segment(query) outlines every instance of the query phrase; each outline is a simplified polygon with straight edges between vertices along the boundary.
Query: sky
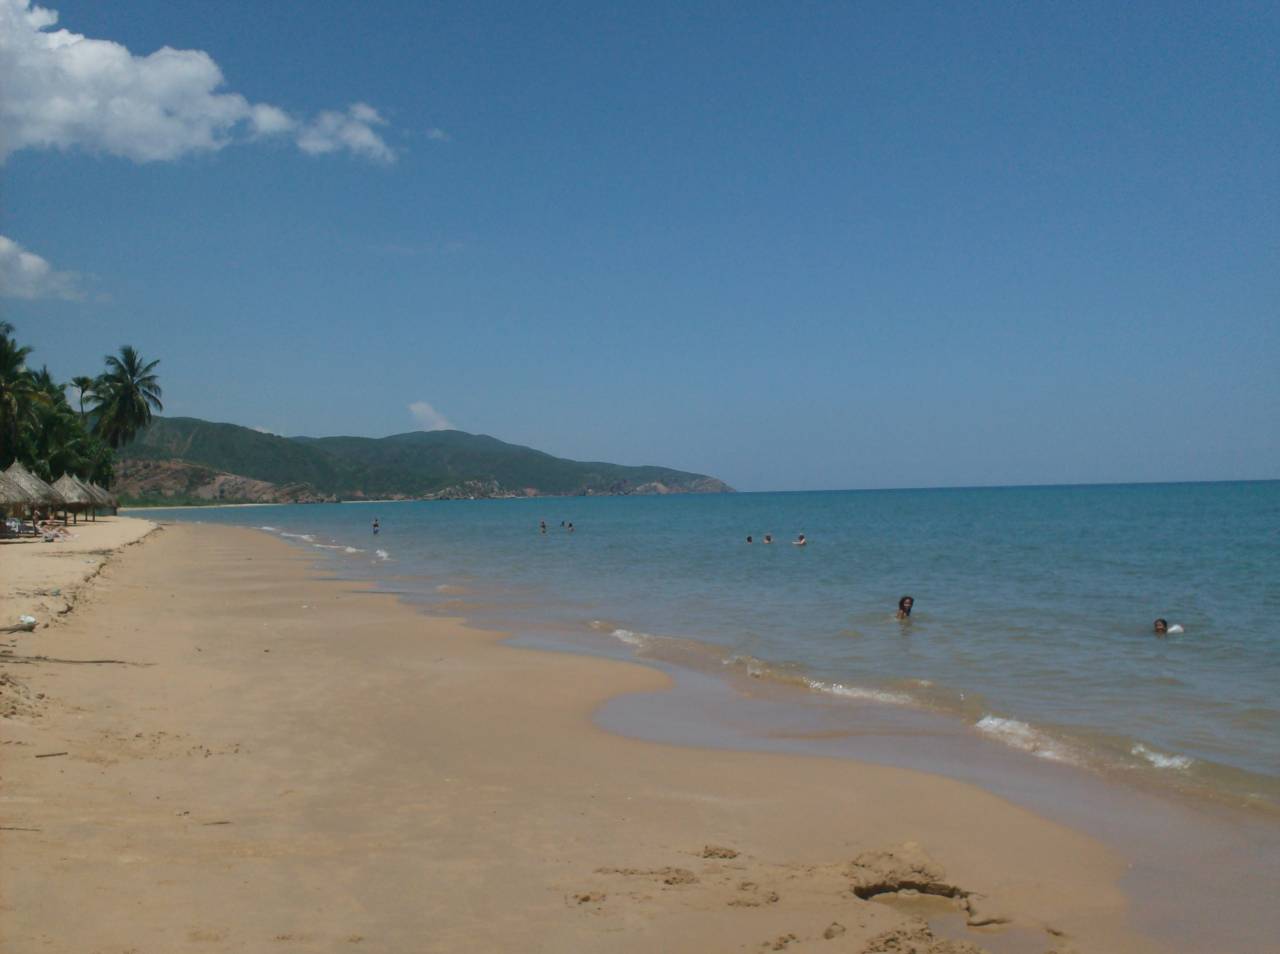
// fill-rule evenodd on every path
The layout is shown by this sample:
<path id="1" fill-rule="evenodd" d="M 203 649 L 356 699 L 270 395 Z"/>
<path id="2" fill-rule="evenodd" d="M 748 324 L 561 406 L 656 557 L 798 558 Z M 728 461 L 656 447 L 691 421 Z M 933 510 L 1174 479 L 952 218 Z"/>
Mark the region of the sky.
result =
<path id="1" fill-rule="evenodd" d="M 286 435 L 381 435 L 452 426 L 580 459 L 659 464 L 716 475 L 742 490 L 1277 478 L 1280 470 L 1280 7 L 1273 3 L 1012 4 L 325 2 L 97 2 L 0 0 L 0 314 L 59 378 L 99 371 L 104 355 L 127 343 L 159 361 L 166 413 L 232 422 Z"/>

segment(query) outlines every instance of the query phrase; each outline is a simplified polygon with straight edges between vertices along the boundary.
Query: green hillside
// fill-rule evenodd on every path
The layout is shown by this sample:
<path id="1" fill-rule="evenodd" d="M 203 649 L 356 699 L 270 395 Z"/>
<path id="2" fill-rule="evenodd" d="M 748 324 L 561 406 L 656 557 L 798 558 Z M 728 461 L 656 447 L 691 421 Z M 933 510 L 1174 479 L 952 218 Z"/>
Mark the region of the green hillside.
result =
<path id="1" fill-rule="evenodd" d="M 656 466 L 631 467 L 601 462 L 581 462 L 558 458 L 534 449 L 459 431 L 412 432 L 378 439 L 353 437 L 283 438 L 235 425 L 212 423 L 192 418 L 158 418 L 121 452 L 124 461 L 179 461 L 278 485 L 305 485 L 323 494 L 347 498 L 372 497 L 475 496 L 606 494 L 611 493 L 726 492 L 732 490 L 715 478 Z"/>
<path id="2" fill-rule="evenodd" d="M 120 450 L 122 460 L 178 460 L 202 465 L 216 470 L 279 484 L 301 482 L 328 493 L 336 493 L 339 487 L 358 485 L 359 477 L 349 464 L 328 454 L 317 452 L 303 443 L 232 424 L 216 423 L 185 417 L 157 418 L 131 442 Z"/>

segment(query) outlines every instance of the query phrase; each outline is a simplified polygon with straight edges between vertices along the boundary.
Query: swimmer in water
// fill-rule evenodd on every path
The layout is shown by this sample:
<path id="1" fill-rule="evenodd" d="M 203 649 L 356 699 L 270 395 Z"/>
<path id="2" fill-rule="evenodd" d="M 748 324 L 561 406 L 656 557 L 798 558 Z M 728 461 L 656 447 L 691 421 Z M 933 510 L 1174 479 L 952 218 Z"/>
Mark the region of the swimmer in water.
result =
<path id="1" fill-rule="evenodd" d="M 372 525 L 372 534 L 377 535 L 380 530 L 380 526 L 378 518 L 374 518 Z"/>
<path id="2" fill-rule="evenodd" d="M 765 534 L 763 541 L 766 544 L 773 544 L 773 539 L 771 534 Z"/>
<path id="3" fill-rule="evenodd" d="M 1168 621 L 1163 618 L 1157 618 L 1154 622 L 1154 633 L 1158 636 L 1163 636 L 1168 634 Z"/>
<path id="4" fill-rule="evenodd" d="M 899 601 L 896 616 L 897 620 L 907 620 L 910 618 L 914 602 L 913 598 L 908 595 L 902 597 Z"/>
<path id="5" fill-rule="evenodd" d="M 569 522 L 566 529 L 568 533 L 573 533 L 575 530 L 573 523 Z"/>
<path id="6" fill-rule="evenodd" d="M 547 532 L 547 526 L 545 520 L 540 520 L 540 533 L 545 535 Z"/>
<path id="7" fill-rule="evenodd" d="M 753 544 L 753 538 L 750 534 L 746 538 L 746 543 L 749 544 Z"/>
<path id="8" fill-rule="evenodd" d="M 793 542 L 793 546 L 803 547 L 807 545 L 807 541 L 805 536 L 803 533 L 798 535 L 797 539 Z"/>

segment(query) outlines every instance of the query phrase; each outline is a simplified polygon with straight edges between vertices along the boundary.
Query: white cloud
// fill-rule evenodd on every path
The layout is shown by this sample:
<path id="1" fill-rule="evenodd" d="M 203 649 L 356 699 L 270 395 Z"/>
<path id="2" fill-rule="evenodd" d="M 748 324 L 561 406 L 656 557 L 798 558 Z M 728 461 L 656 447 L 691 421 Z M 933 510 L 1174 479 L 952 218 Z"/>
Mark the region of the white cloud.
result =
<path id="1" fill-rule="evenodd" d="M 58 13 L 31 4 L 31 0 L 0 0 L 0 162 L 20 149 L 82 149 L 124 157 L 139 162 L 172 160 L 188 154 L 218 150 L 237 140 L 289 136 L 307 154 L 347 151 L 377 161 L 394 161 L 394 153 L 374 128 L 387 123 L 373 108 L 358 102 L 343 112 L 326 111 L 311 119 L 293 117 L 279 106 L 251 103 L 242 95 L 224 90 L 224 77 L 216 62 L 206 51 L 163 48 L 143 57 L 116 42 L 86 37 L 63 29 L 53 30 Z"/>
<path id="2" fill-rule="evenodd" d="M 51 298 L 69 300 L 82 300 L 85 296 L 81 289 L 79 276 L 75 273 L 55 270 L 49 262 L 40 256 L 26 250 L 19 244 L 4 236 L 0 236 L 0 297 L 20 298 L 30 300 Z"/>
<path id="3" fill-rule="evenodd" d="M 420 430 L 429 431 L 454 429 L 453 424 L 440 412 L 430 404 L 424 401 L 417 401 L 408 405 L 409 412 L 418 423 Z"/>
<path id="4" fill-rule="evenodd" d="M 448 142 L 452 141 L 452 136 L 446 131 L 437 127 L 427 129 L 426 136 L 429 140 L 439 142 Z"/>
<path id="5" fill-rule="evenodd" d="M 355 103 L 344 113 L 329 111 L 322 112 L 314 119 L 298 127 L 296 137 L 298 147 L 309 154 L 323 154 L 345 149 L 357 154 L 382 161 L 393 161 L 395 155 L 374 130 L 374 126 L 386 125 L 386 121 L 371 107 L 363 103 Z"/>

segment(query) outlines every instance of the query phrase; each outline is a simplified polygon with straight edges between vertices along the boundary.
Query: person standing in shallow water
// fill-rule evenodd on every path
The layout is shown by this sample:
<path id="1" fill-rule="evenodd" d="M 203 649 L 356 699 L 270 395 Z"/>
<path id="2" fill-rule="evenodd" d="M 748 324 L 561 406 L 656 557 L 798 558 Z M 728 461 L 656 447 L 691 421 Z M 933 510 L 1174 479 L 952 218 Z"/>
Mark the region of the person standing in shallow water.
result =
<path id="1" fill-rule="evenodd" d="M 900 598 L 896 615 L 897 620 L 907 620 L 910 618 L 914 602 L 913 598 L 908 595 Z"/>
<path id="2" fill-rule="evenodd" d="M 379 533 L 380 529 L 380 524 L 378 518 L 375 517 L 372 523 L 372 532 L 375 536 Z"/>
<path id="3" fill-rule="evenodd" d="M 540 533 L 545 535 L 547 532 L 547 526 L 545 520 L 540 520 Z"/>

